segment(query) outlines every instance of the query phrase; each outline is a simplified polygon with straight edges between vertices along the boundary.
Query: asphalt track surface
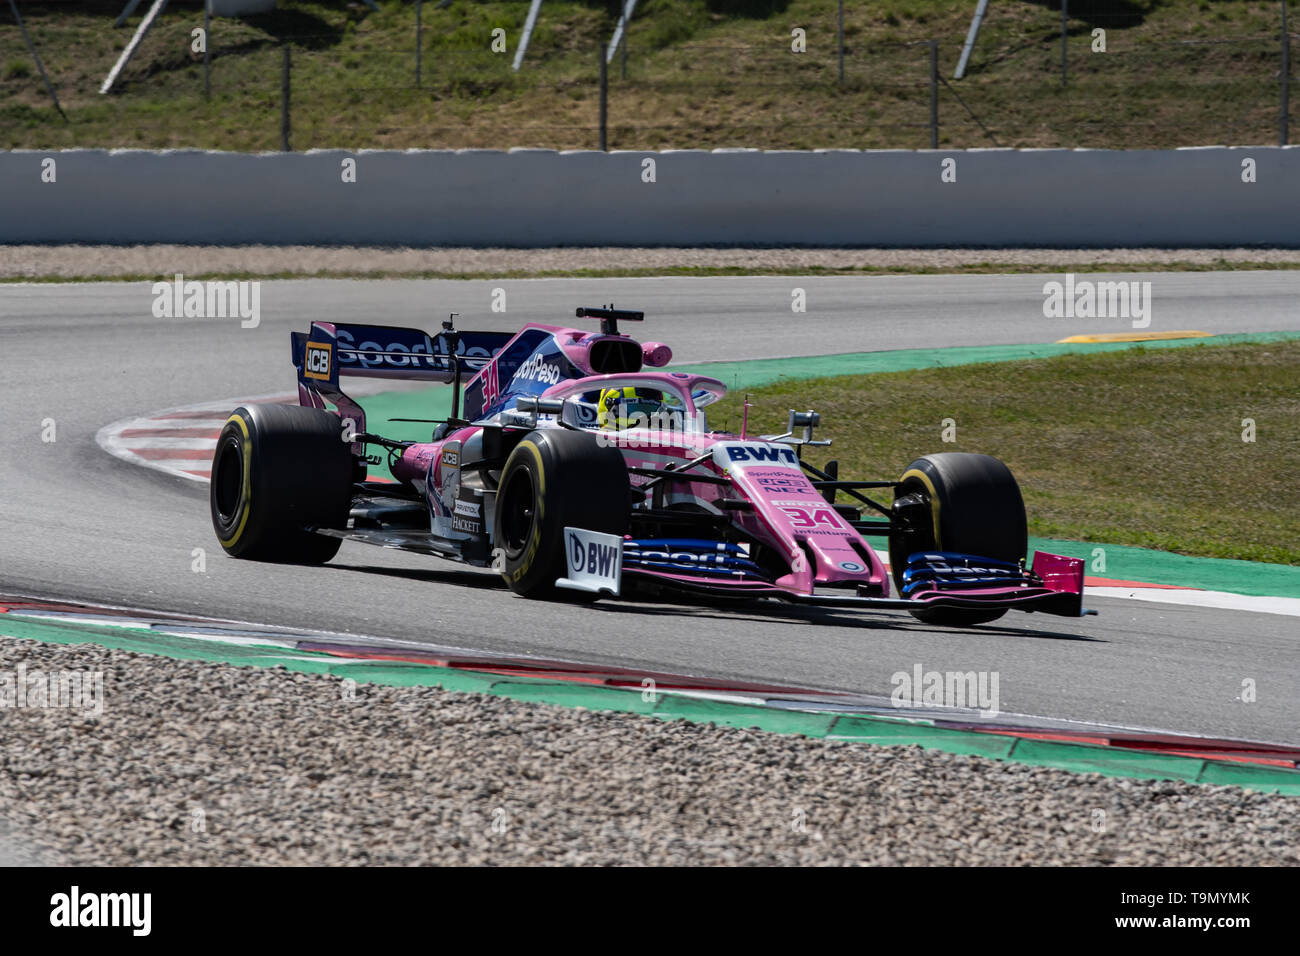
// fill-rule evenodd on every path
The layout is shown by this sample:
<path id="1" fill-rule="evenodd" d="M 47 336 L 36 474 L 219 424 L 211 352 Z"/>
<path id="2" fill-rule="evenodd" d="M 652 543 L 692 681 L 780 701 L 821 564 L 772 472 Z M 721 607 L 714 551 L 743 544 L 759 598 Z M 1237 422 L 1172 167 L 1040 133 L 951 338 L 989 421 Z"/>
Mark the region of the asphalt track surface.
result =
<path id="1" fill-rule="evenodd" d="M 0 392 L 7 426 L 0 467 L 0 590 L 133 606 L 730 679 L 768 681 L 889 696 L 894 672 L 924 670 L 997 671 L 1003 712 L 1300 744 L 1300 628 L 1295 617 L 1100 598 L 1086 601 L 1102 614 L 1078 620 L 1012 613 L 997 624 L 967 631 L 928 628 L 904 613 L 603 603 L 579 609 L 526 601 L 508 593 L 495 575 L 428 558 L 348 543 L 323 569 L 260 565 L 227 559 L 211 532 L 205 489 L 113 459 L 95 444 L 95 431 L 110 421 L 180 404 L 292 390 L 286 334 L 316 318 L 435 327 L 448 311 L 460 312 L 460 327 L 511 329 L 530 319 L 568 324 L 574 306 L 607 304 L 644 309 L 651 318 L 633 334 L 673 345 L 678 361 L 725 360 L 897 348 L 1054 341 L 1072 333 L 1126 331 L 1128 320 L 1048 320 L 1042 316 L 1042 283 L 1059 276 L 975 276 L 706 278 L 462 281 L 291 281 L 263 283 L 260 326 L 243 330 L 235 320 L 155 319 L 148 283 L 0 285 Z M 1296 329 L 1300 272 L 1115 275 L 1153 282 L 1152 328 L 1226 333 Z M 808 313 L 790 313 L 793 288 L 807 290 Z M 506 314 L 489 312 L 493 288 L 506 289 Z M 1241 703 L 1242 681 L 1256 681 L 1258 700 Z M 55 422 L 56 441 L 41 441 L 44 420 Z M 885 462 L 878 477 L 892 477 L 905 462 Z M 194 571 L 194 549 L 205 550 L 206 570 Z"/>

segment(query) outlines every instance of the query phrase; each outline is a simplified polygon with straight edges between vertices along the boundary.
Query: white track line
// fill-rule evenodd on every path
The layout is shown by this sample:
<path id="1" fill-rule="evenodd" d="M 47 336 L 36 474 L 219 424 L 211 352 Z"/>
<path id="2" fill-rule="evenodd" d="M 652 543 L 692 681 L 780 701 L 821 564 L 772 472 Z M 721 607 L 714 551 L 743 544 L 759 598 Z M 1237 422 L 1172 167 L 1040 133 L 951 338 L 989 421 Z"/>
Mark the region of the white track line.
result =
<path id="1" fill-rule="evenodd" d="M 1116 587 L 1090 587 L 1085 592 L 1085 600 L 1091 596 L 1117 598 L 1179 605 L 1286 615 L 1300 617 L 1300 599 L 1296 598 L 1243 595 L 1235 593 L 1192 589 L 1175 589 Z"/>

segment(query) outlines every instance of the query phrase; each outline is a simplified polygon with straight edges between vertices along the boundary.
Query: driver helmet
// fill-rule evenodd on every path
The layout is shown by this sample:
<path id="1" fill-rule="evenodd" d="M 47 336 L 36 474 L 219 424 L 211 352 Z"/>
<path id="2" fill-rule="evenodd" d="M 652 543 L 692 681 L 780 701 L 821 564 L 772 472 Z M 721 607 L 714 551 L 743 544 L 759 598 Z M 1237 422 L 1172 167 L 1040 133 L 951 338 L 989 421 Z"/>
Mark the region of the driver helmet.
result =
<path id="1" fill-rule="evenodd" d="M 601 391 L 598 402 L 601 428 L 621 430 L 640 425 L 648 428 L 665 407 L 662 391 L 626 386 L 605 389 Z"/>

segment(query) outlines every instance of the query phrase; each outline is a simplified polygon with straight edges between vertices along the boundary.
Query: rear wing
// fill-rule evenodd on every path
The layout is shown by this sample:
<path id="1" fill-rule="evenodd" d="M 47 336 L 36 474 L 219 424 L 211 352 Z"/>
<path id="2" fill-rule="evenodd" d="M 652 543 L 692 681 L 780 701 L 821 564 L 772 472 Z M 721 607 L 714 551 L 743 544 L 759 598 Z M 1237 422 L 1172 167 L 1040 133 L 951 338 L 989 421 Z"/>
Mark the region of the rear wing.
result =
<path id="1" fill-rule="evenodd" d="M 413 328 L 313 322 L 308 333 L 291 332 L 291 358 L 298 375 L 300 405 L 325 409 L 332 402 L 341 417 L 352 421 L 354 433 L 365 433 L 365 411 L 339 388 L 340 376 L 404 379 L 434 383 L 451 383 L 457 371 L 445 334 L 431 335 Z M 462 376 L 475 374 L 513 337 L 513 333 L 470 331 L 457 333 L 456 354 Z M 354 454 L 365 453 L 360 443 L 354 443 Z"/>
<path id="2" fill-rule="evenodd" d="M 432 336 L 421 330 L 411 328 L 313 322 L 309 333 L 290 332 L 292 361 L 299 374 L 300 385 L 317 388 L 322 384 L 337 391 L 339 375 L 402 379 L 446 383 L 451 382 L 454 370 L 448 343 L 443 334 Z M 512 337 L 514 333 L 464 331 L 458 333 L 459 344 L 456 350 L 462 375 L 475 373 Z"/>

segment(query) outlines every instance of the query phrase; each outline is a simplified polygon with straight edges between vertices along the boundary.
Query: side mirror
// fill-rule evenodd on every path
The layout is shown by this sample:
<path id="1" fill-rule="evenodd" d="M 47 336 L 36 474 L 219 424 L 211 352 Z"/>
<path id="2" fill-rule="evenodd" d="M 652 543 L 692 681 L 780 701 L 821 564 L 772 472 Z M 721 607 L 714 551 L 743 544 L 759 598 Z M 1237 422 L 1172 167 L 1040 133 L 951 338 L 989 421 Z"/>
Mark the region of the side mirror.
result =
<path id="1" fill-rule="evenodd" d="M 561 414 L 564 406 L 564 399 L 546 399 L 525 396 L 517 399 L 516 406 L 520 411 L 535 414 Z"/>
<path id="2" fill-rule="evenodd" d="M 642 355 L 644 365 L 657 368 L 665 366 L 671 361 L 673 353 L 668 345 L 656 342 L 642 343 Z"/>
<path id="3" fill-rule="evenodd" d="M 820 424 L 820 415 L 811 409 L 803 412 L 798 412 L 792 409 L 789 412 L 787 431 L 793 433 L 796 428 L 804 428 L 803 439 L 806 442 L 811 442 L 814 428 Z"/>
<path id="4" fill-rule="evenodd" d="M 531 396 L 521 396 L 516 401 L 516 410 L 532 417 L 532 422 L 535 426 L 538 415 L 562 415 L 565 404 L 565 399 L 547 399 Z"/>

